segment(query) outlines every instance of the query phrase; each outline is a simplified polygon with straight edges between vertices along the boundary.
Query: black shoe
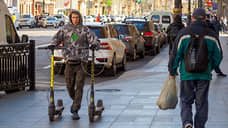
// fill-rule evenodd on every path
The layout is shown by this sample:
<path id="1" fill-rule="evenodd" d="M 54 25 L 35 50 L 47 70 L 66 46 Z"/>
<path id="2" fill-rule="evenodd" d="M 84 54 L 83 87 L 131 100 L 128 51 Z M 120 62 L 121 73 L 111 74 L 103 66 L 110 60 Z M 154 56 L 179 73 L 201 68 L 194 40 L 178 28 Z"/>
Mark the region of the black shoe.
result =
<path id="1" fill-rule="evenodd" d="M 219 76 L 226 77 L 227 75 L 223 73 L 218 73 L 217 76 Z"/>
<path id="2" fill-rule="evenodd" d="M 79 120 L 80 118 L 77 112 L 74 112 L 72 116 L 72 119 L 75 120 Z"/>
<path id="3" fill-rule="evenodd" d="M 192 124 L 188 123 L 189 124 L 186 124 L 184 128 L 192 128 Z"/>

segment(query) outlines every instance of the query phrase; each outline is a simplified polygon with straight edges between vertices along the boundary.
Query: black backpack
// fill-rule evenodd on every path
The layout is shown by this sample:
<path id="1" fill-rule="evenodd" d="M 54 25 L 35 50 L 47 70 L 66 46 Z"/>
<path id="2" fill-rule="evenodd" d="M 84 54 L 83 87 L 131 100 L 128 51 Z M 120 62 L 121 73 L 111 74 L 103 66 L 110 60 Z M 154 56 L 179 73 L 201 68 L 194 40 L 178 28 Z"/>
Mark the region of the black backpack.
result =
<path id="1" fill-rule="evenodd" d="M 186 72 L 195 73 L 201 73 L 206 71 L 207 70 L 209 61 L 208 56 L 208 50 L 207 46 L 206 41 L 204 38 L 207 32 L 207 29 L 205 30 L 203 34 L 199 34 L 199 35 L 193 33 L 191 29 L 188 27 L 187 26 L 187 30 L 191 36 L 191 38 L 189 42 L 185 57 L 184 64 L 185 64 L 185 68 Z"/>

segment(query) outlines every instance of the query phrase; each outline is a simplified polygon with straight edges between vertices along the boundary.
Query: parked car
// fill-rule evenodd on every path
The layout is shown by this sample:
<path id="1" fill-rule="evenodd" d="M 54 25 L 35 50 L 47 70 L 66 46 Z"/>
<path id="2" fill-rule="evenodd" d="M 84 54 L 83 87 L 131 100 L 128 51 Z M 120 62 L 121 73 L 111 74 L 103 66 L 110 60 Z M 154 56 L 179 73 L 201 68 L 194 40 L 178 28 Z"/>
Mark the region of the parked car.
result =
<path id="1" fill-rule="evenodd" d="M 99 38 L 100 42 L 100 49 L 97 51 L 95 51 L 95 65 L 96 69 L 102 68 L 104 65 L 106 70 L 107 69 L 110 74 L 114 76 L 117 74 L 117 69 L 120 68 L 123 70 L 127 69 L 126 68 L 126 47 L 122 41 L 117 39 L 117 34 L 114 34 L 115 31 L 114 26 L 112 30 L 112 28 L 105 24 L 97 23 L 87 23 L 83 25 L 85 25 Z M 64 65 L 65 63 L 61 53 L 61 50 L 55 50 L 54 53 L 54 62 L 55 68 L 54 66 L 55 73 L 63 73 L 64 69 Z M 92 53 L 90 49 L 89 52 L 89 64 L 91 63 L 92 57 L 91 59 Z"/>
<path id="2" fill-rule="evenodd" d="M 55 28 L 59 27 L 58 26 L 57 19 L 56 17 L 50 17 L 43 19 L 42 26 L 42 27 L 46 27 L 45 28 L 49 26 L 51 26 Z"/>
<path id="3" fill-rule="evenodd" d="M 59 26 L 63 26 L 65 24 L 69 21 L 69 18 L 66 16 L 62 14 L 56 14 L 52 16 L 57 18 L 57 23 Z"/>
<path id="4" fill-rule="evenodd" d="M 83 22 L 95 22 L 97 20 L 92 16 L 84 16 Z"/>
<path id="5" fill-rule="evenodd" d="M 154 22 L 155 31 L 159 33 L 158 34 L 159 38 L 158 36 L 159 41 L 158 39 L 160 45 L 160 49 L 163 45 L 167 44 L 167 36 L 166 32 L 163 31 L 162 26 L 161 24 L 155 23 Z"/>
<path id="6" fill-rule="evenodd" d="M 159 35 L 158 31 L 155 30 L 155 25 L 154 27 L 153 21 L 148 21 L 145 19 L 140 19 L 136 18 L 138 19 L 127 19 L 126 18 L 125 23 L 130 24 L 134 24 L 137 28 L 139 31 L 139 32 L 143 37 L 145 41 L 144 43 L 145 51 L 146 52 L 152 54 L 150 55 L 155 55 L 160 52 L 160 42 Z"/>
<path id="7" fill-rule="evenodd" d="M 22 15 L 21 19 L 18 21 L 20 21 L 19 26 L 20 28 L 24 27 L 28 27 L 32 28 L 35 27 L 35 23 L 34 18 L 32 14 L 24 14 L 26 15 Z"/>
<path id="8" fill-rule="evenodd" d="M 172 12 L 168 11 L 152 11 L 150 15 L 148 17 L 149 20 L 153 20 L 153 22 L 157 23 L 162 24 L 163 28 L 161 28 L 166 30 L 169 24 L 173 22 L 174 21 Z"/>
<path id="9" fill-rule="evenodd" d="M 126 47 L 122 41 L 117 39 L 116 36 L 117 34 L 112 33 L 115 31 L 114 27 L 107 27 L 109 26 L 105 24 L 101 24 L 97 23 L 99 24 L 84 24 L 99 38 L 100 42 L 100 49 L 97 51 L 95 51 L 95 57 L 96 55 L 95 62 L 95 66 L 104 65 L 111 75 L 115 76 L 117 72 L 117 68 L 122 68 L 124 71 L 126 68 L 126 51 L 125 53 Z M 91 58 L 89 58 L 89 61 L 91 61 Z M 91 50 L 90 52 L 89 51 L 91 57 Z"/>
<path id="10" fill-rule="evenodd" d="M 117 31 L 118 36 L 124 43 L 127 48 L 127 56 L 132 60 L 136 60 L 138 54 L 141 58 L 144 58 L 145 54 L 144 44 L 145 40 L 143 38 L 140 34 L 138 30 L 135 25 L 131 24 L 115 23 L 113 23 L 113 27 L 114 26 L 116 31 Z"/>

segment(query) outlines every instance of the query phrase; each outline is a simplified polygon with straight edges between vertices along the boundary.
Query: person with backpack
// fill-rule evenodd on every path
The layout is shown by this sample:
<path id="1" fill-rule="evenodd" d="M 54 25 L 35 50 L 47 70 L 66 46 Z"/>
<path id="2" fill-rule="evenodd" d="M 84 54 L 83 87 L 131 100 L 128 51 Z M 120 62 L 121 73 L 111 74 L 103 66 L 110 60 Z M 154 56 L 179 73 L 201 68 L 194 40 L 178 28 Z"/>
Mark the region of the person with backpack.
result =
<path id="1" fill-rule="evenodd" d="M 206 23 L 208 27 L 209 28 L 213 30 L 216 34 L 219 41 L 219 29 L 220 25 L 218 21 L 217 22 L 217 17 L 215 16 L 212 18 L 215 20 L 211 21 L 210 18 L 210 14 L 207 14 L 206 17 Z M 222 72 L 219 66 L 218 66 L 214 69 L 218 77 L 219 76 L 226 77 L 227 75 Z M 221 54 L 223 54 L 222 51 Z"/>
<path id="2" fill-rule="evenodd" d="M 167 33 L 167 37 L 169 45 L 169 54 L 170 56 L 173 47 L 173 43 L 175 39 L 176 38 L 179 31 L 183 28 L 184 28 L 184 24 L 183 24 L 181 19 L 181 15 L 175 15 L 174 18 L 174 22 L 169 25 L 166 32 Z"/>
<path id="3" fill-rule="evenodd" d="M 214 31 L 208 28 L 205 22 L 206 18 L 206 13 L 204 8 L 198 8 L 193 11 L 192 18 L 193 22 L 187 28 L 183 29 L 179 32 L 177 37 L 175 40 L 173 49 L 170 57 L 168 66 L 169 72 L 169 79 L 175 79 L 175 75 L 180 64 L 179 73 L 180 71 L 180 94 L 181 116 L 183 128 L 192 128 L 194 124 L 194 128 L 205 128 L 205 125 L 208 119 L 208 96 L 210 81 L 212 78 L 212 70 L 220 64 L 222 58 L 221 51 L 222 50 L 219 44 L 219 41 Z M 195 104 L 196 112 L 193 120 L 192 105 L 194 102 Z"/>

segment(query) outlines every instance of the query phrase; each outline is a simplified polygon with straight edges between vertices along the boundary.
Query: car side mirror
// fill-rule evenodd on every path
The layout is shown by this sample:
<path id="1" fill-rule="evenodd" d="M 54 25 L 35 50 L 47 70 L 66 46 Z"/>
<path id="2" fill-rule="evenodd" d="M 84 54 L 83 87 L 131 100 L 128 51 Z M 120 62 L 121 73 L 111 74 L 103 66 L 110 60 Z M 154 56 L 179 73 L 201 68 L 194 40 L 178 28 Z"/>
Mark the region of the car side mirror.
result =
<path id="1" fill-rule="evenodd" d="M 29 38 L 28 39 L 28 35 L 22 35 L 22 41 L 21 42 L 23 43 L 28 42 Z"/>

